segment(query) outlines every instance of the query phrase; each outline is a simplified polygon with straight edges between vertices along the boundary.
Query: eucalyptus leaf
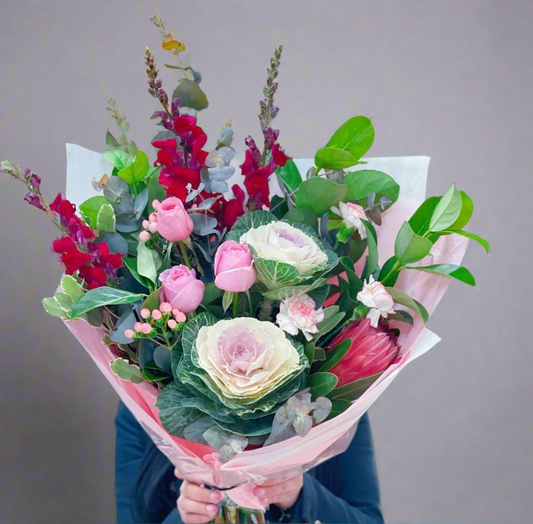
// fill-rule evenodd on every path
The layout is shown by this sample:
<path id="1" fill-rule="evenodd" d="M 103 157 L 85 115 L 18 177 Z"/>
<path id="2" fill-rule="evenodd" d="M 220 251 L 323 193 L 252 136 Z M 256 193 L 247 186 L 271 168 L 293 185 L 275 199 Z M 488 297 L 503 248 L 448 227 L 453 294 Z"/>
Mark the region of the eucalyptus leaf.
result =
<path id="1" fill-rule="evenodd" d="M 216 227 L 218 223 L 216 218 L 210 216 L 205 213 L 191 213 L 189 216 L 193 222 L 194 226 L 193 232 L 201 236 L 212 234 Z"/>
<path id="2" fill-rule="evenodd" d="M 126 329 L 133 329 L 134 325 L 137 320 L 132 307 L 125 306 L 126 308 L 122 314 L 118 319 L 116 323 L 114 331 L 109 335 L 110 340 L 119 344 L 128 344 L 132 342 L 131 338 L 126 337 L 124 333 Z"/>
<path id="3" fill-rule="evenodd" d="M 134 212 L 136 219 L 140 219 L 145 208 L 148 202 L 149 193 L 149 189 L 145 188 L 135 199 L 133 212 Z"/>
<path id="4" fill-rule="evenodd" d="M 203 433 L 211 428 L 215 425 L 212 418 L 208 416 L 206 416 L 196 420 L 196 421 L 184 428 L 183 433 L 183 437 L 190 442 L 199 442 L 203 444 L 207 444 L 207 443 L 203 436 Z"/>
<path id="5" fill-rule="evenodd" d="M 111 149 L 115 149 L 121 146 L 120 145 L 119 143 L 109 130 L 107 130 L 106 135 L 106 145 Z"/>
<path id="6" fill-rule="evenodd" d="M 128 243 L 124 237 L 118 233 L 110 232 L 103 234 L 99 236 L 97 242 L 106 242 L 109 248 L 111 254 L 116 254 L 118 253 L 123 254 L 127 254 L 129 250 Z"/>
<path id="7" fill-rule="evenodd" d="M 118 201 L 126 195 L 129 195 L 129 188 L 127 183 L 122 179 L 116 176 L 111 176 L 107 182 L 104 186 L 103 191 L 104 196 L 109 202 L 114 203 Z"/>
<path id="8" fill-rule="evenodd" d="M 180 107 L 189 107 L 198 111 L 200 111 L 208 107 L 208 102 L 207 97 L 195 80 L 184 79 L 174 91 L 172 97 L 180 100 Z"/>
<path id="9" fill-rule="evenodd" d="M 113 205 L 114 210 L 117 217 L 121 215 L 134 216 L 133 209 L 134 211 L 134 201 L 132 196 L 129 193 L 124 195 L 121 199 L 116 201 Z"/>
<path id="10" fill-rule="evenodd" d="M 164 371 L 171 373 L 171 354 L 168 349 L 158 345 L 155 349 L 153 354 L 153 358 L 155 363 L 158 367 Z"/>
<path id="11" fill-rule="evenodd" d="M 134 214 L 127 213 L 118 215 L 116 219 L 115 227 L 117 231 L 125 233 L 129 233 L 137 231 L 141 228 L 141 221 L 136 218 Z"/>

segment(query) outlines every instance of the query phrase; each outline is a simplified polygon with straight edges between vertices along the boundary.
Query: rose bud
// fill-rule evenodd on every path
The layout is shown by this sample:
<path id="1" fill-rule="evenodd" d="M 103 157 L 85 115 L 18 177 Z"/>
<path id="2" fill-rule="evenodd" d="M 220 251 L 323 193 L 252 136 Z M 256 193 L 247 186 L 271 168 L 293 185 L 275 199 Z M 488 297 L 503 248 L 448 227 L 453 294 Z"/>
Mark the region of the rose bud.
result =
<path id="1" fill-rule="evenodd" d="M 199 305 L 203 298 L 205 287 L 204 283 L 196 278 L 196 272 L 183 265 L 178 265 L 164 271 L 158 276 L 162 284 L 161 300 L 170 303 L 173 308 L 178 308 L 181 312 L 186 313 L 194 311 Z"/>
<path id="2" fill-rule="evenodd" d="M 256 282 L 256 273 L 253 264 L 252 256 L 248 246 L 230 240 L 221 244 L 218 248 L 215 257 L 214 267 L 215 277 L 215 285 L 220 289 L 231 292 L 241 292 L 246 291 Z"/>
<path id="3" fill-rule="evenodd" d="M 352 339 L 351 347 L 342 358 L 329 372 L 335 374 L 339 379 L 337 387 L 383 372 L 398 359 L 400 349 L 396 337 L 392 331 L 380 326 L 376 327 L 371 326 L 371 320 L 367 319 L 348 325 L 331 341 L 330 352 L 342 342 L 347 339 Z"/>
<path id="4" fill-rule="evenodd" d="M 181 200 L 175 197 L 169 197 L 159 204 L 156 215 L 157 217 L 157 231 L 162 237 L 171 242 L 183 241 L 189 237 L 193 229 L 194 225 Z"/>

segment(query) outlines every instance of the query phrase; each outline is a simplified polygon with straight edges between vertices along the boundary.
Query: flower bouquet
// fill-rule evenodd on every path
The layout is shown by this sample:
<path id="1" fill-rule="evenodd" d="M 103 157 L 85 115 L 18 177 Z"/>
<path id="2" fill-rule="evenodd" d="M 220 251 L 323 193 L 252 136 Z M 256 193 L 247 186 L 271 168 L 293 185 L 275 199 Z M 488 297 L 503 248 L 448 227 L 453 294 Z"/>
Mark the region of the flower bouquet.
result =
<path id="1" fill-rule="evenodd" d="M 66 271 L 57 290 L 42 302 L 48 314 L 61 317 L 162 452 L 190 479 L 228 491 L 216 522 L 264 522 L 264 509 L 253 495 L 253 484 L 298 469 L 303 472 L 346 449 L 361 417 L 407 363 L 437 343 L 439 339 L 424 327 L 452 278 L 474 286 L 474 276 L 460 264 L 469 238 L 489 249 L 487 241 L 464 229 L 473 213 L 473 201 L 453 184 L 443 196 L 424 199 L 428 158 L 362 159 L 373 143 L 374 129 L 371 120 L 359 115 L 342 124 L 312 160 L 293 160 L 281 149 L 273 122 L 279 110 L 274 104 L 282 47 L 276 49 L 270 63 L 259 118 L 262 135 L 260 145 L 248 136 L 244 163 L 235 172 L 232 123 L 227 123 L 211 148 L 196 116 L 209 105 L 199 74 L 182 54 L 185 48 L 154 14 L 152 20 L 162 33 L 162 46 L 176 61 L 165 66 L 176 71 L 180 80 L 170 96 L 164 89 L 152 53 L 146 48 L 145 61 L 149 92 L 161 107 L 152 115 L 160 129 L 151 144 L 158 154 L 153 164 L 129 137 L 129 122 L 112 99 L 108 108 L 120 131 L 106 134 L 107 151 L 103 155 L 68 145 L 67 197 L 60 193 L 50 204 L 42 197 L 40 176 L 11 162 L 2 162 L 0 170 L 28 186 L 25 200 L 48 215 L 60 232 L 52 247 Z"/>

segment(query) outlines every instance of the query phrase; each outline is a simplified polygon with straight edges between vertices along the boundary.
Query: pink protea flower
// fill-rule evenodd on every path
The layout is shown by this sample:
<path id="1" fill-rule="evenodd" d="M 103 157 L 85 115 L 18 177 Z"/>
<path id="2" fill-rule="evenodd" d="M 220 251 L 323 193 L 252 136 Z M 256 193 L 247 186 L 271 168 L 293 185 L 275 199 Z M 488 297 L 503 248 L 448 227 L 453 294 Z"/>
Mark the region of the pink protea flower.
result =
<path id="1" fill-rule="evenodd" d="M 339 345 L 343 340 L 352 339 L 351 347 L 344 356 L 329 372 L 335 374 L 339 379 L 337 387 L 383 372 L 396 361 L 399 355 L 400 348 L 396 337 L 392 331 L 380 326 L 374 328 L 371 324 L 371 320 L 367 318 L 362 321 L 351 324 L 342 330 L 331 342 L 330 351 Z"/>
<path id="2" fill-rule="evenodd" d="M 280 328 L 292 335 L 297 335 L 300 329 L 307 340 L 311 340 L 314 334 L 318 333 L 317 324 L 324 319 L 324 312 L 322 308 L 316 309 L 316 305 L 313 299 L 309 295 L 305 295 L 291 297 L 281 302 L 280 307 L 280 311 L 276 317 L 276 321 Z"/>

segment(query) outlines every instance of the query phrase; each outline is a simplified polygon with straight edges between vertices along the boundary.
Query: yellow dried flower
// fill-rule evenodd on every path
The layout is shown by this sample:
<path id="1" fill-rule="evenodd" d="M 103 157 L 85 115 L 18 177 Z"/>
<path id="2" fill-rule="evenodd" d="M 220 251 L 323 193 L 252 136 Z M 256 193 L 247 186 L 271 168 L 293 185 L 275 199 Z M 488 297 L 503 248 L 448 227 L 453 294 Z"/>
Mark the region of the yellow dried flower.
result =
<path id="1" fill-rule="evenodd" d="M 163 40 L 162 47 L 166 50 L 172 50 L 174 54 L 177 54 L 185 50 L 185 45 L 181 42 L 178 41 L 173 38 L 172 34 L 169 33 Z"/>

